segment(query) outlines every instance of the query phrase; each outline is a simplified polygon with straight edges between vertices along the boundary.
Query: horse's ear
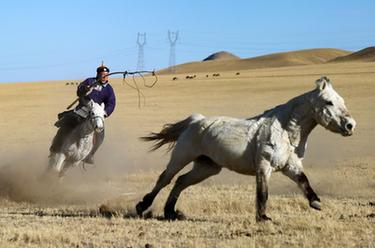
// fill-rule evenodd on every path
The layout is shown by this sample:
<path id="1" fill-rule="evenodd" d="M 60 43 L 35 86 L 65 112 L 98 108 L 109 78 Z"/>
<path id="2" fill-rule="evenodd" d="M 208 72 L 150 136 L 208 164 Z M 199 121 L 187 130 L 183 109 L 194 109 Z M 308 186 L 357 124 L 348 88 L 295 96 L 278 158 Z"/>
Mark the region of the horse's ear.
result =
<path id="1" fill-rule="evenodd" d="M 105 109 L 105 105 L 103 101 L 100 106 L 101 106 L 102 109 Z"/>
<path id="2" fill-rule="evenodd" d="M 321 91 L 325 89 L 326 87 L 330 85 L 330 81 L 327 77 L 323 76 L 320 79 L 316 80 L 317 89 L 321 90 Z"/>

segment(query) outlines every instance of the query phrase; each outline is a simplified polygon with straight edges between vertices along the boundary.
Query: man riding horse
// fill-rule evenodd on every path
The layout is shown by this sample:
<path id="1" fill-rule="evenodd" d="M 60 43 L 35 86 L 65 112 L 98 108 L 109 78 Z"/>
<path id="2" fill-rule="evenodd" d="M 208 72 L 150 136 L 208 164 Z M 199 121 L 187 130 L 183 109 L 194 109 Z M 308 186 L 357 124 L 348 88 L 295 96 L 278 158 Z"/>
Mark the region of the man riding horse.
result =
<path id="1" fill-rule="evenodd" d="M 97 71 L 96 77 L 88 78 L 79 84 L 77 88 L 77 95 L 79 98 L 79 104 L 74 110 L 66 111 L 58 114 L 58 120 L 55 124 L 59 129 L 53 140 L 50 150 L 51 153 L 55 153 L 60 152 L 65 138 L 76 127 L 83 122 L 88 117 L 88 113 L 86 103 L 91 100 L 99 104 L 104 103 L 105 117 L 109 117 L 115 109 L 116 101 L 114 91 L 108 80 L 109 68 L 102 64 L 102 65 L 97 68 L 96 73 Z M 92 149 L 88 156 L 83 160 L 85 163 L 94 164 L 94 154 L 102 143 L 104 139 L 104 131 L 95 134 L 94 144 Z"/>

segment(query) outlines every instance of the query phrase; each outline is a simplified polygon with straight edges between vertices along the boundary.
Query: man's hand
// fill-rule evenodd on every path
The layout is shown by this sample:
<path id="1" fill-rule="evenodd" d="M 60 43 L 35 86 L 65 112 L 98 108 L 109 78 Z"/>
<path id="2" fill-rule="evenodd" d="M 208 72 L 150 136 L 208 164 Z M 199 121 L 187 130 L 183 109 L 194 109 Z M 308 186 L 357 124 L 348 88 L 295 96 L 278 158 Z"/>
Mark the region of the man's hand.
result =
<path id="1" fill-rule="evenodd" d="M 78 89 L 77 93 L 79 97 L 85 96 L 89 91 L 90 91 L 91 87 L 86 85 L 80 85 L 78 88 Z"/>

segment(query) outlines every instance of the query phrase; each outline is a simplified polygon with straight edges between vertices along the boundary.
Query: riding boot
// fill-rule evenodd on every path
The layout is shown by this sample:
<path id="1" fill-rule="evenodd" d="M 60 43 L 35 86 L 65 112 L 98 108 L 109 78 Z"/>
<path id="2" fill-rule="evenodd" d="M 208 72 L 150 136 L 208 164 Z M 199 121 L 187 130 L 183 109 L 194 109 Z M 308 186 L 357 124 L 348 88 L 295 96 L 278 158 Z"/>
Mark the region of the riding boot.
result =
<path id="1" fill-rule="evenodd" d="M 93 147 L 91 151 L 83 161 L 84 162 L 90 164 L 94 164 L 94 155 L 102 143 L 103 143 L 105 134 L 104 129 L 103 131 L 99 133 L 95 133 L 94 139 L 94 143 Z"/>

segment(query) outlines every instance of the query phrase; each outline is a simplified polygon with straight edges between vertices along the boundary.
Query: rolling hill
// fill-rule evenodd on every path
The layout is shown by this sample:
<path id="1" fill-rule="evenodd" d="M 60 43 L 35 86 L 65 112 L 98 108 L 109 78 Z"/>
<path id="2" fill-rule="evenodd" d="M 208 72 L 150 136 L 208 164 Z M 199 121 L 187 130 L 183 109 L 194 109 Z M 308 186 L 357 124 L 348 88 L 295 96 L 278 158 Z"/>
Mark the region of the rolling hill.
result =
<path id="1" fill-rule="evenodd" d="M 351 53 L 349 51 L 327 48 L 323 48 L 319 49 L 312 49 L 278 53 L 250 58 L 240 59 L 238 57 L 226 52 L 220 52 L 209 56 L 203 61 L 192 62 L 178 65 L 174 67 L 175 73 L 210 72 L 240 70 L 265 68 L 304 65 L 319 64 L 328 62 L 340 56 L 345 56 Z M 171 69 L 167 68 L 157 72 L 160 74 L 169 74 Z M 227 59 L 220 59 L 220 57 L 224 57 Z"/>
<path id="2" fill-rule="evenodd" d="M 241 58 L 231 53 L 225 51 L 221 51 L 213 54 L 202 60 L 204 61 L 221 60 L 228 60 L 239 59 Z"/>
<path id="3" fill-rule="evenodd" d="M 368 47 L 366 48 L 352 53 L 348 55 L 342 56 L 340 56 L 331 60 L 330 62 L 344 62 L 359 61 L 370 62 L 375 61 L 375 47 Z"/>

